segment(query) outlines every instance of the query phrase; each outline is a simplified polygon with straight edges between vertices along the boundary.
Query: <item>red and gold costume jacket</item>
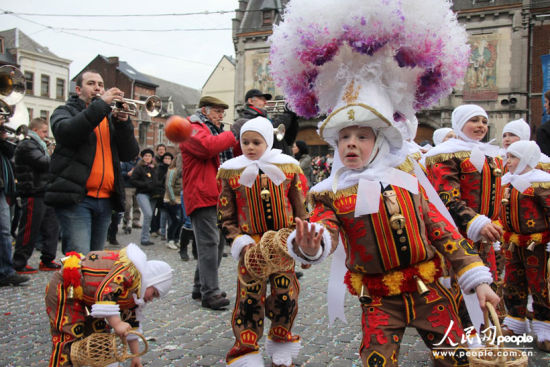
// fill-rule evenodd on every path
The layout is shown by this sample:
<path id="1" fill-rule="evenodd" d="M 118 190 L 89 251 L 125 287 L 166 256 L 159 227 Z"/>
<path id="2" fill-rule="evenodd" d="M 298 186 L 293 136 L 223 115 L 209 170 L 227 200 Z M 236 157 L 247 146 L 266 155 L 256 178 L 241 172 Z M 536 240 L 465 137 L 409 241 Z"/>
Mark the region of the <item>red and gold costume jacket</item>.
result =
<path id="1" fill-rule="evenodd" d="M 416 291 L 416 277 L 420 277 L 424 282 L 433 283 L 441 274 L 441 261 L 438 252 L 448 259 L 459 276 L 484 265 L 472 247 L 426 198 L 421 188 L 419 194 L 414 194 L 402 188 L 390 185 L 382 189 L 378 213 L 355 217 L 355 209 L 358 184 L 350 187 L 336 192 L 328 191 L 309 193 L 315 205 L 309 221 L 321 223 L 330 234 L 330 244 L 325 243 L 331 252 L 335 250 L 340 235 L 346 252 L 346 266 L 348 270 L 346 282 L 352 294 L 358 294 L 361 283 L 367 286 L 371 295 L 387 296 Z M 302 253 L 294 242 L 292 251 L 295 255 Z"/>
<path id="2" fill-rule="evenodd" d="M 308 216 L 305 206 L 305 196 L 308 190 L 307 180 L 300 167 L 294 164 L 275 164 L 284 172 L 286 179 L 278 187 L 263 173 L 258 174 L 255 183 L 249 188 L 239 183 L 240 175 L 244 169 L 230 170 L 220 168 L 217 176 L 221 191 L 218 202 L 218 217 L 226 238 L 234 241 L 240 236 L 245 234 L 254 237 L 257 242 L 262 234 L 268 231 L 294 227 L 295 216 L 306 220 Z"/>
<path id="3" fill-rule="evenodd" d="M 504 242 L 508 244 L 512 243 L 516 246 L 523 247 L 529 246 L 534 240 L 534 245 L 545 244 L 550 241 L 550 225 L 549 221 L 550 211 L 550 182 L 533 182 L 528 189 L 521 193 L 510 184 L 503 186 L 504 193 L 500 206 L 500 212 L 501 222 L 505 232 L 503 236 Z"/>
<path id="4" fill-rule="evenodd" d="M 501 178 L 503 171 L 502 159 L 498 157 L 493 158 L 487 156 L 481 174 L 469 160 L 470 152 L 460 151 L 453 153 L 447 153 L 426 157 L 426 164 L 428 177 L 452 216 L 462 234 L 466 235 L 469 226 L 478 215 L 484 215 L 492 220 L 498 220 L 500 206 L 494 204 L 500 202 L 502 197 Z"/>

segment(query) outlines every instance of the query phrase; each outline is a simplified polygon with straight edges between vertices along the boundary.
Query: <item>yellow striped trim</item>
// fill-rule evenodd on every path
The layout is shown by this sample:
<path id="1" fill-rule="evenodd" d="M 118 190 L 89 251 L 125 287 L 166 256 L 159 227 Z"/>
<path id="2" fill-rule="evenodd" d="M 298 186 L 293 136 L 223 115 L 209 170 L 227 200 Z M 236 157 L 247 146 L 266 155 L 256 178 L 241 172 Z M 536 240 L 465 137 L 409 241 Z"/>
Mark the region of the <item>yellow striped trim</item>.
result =
<path id="1" fill-rule="evenodd" d="M 415 170 L 414 169 L 413 163 L 411 160 L 411 156 L 409 156 L 405 161 L 395 168 L 401 170 L 407 173 L 410 173 Z"/>
<path id="2" fill-rule="evenodd" d="M 442 162 L 447 161 L 454 158 L 458 158 L 462 160 L 470 157 L 471 153 L 468 151 L 457 151 L 459 152 L 447 153 L 443 153 L 436 155 L 427 157 L 426 160 L 426 166 L 430 166 L 434 164 Z"/>
<path id="3" fill-rule="evenodd" d="M 97 301 L 96 304 L 111 305 L 116 305 L 117 303 L 113 301 Z"/>
<path id="4" fill-rule="evenodd" d="M 477 262 L 475 262 L 468 265 L 464 267 L 457 273 L 457 277 L 459 277 L 469 270 L 475 268 L 475 267 L 484 266 L 484 263 L 481 261 Z"/>
<path id="5" fill-rule="evenodd" d="M 550 187 L 550 182 L 534 182 L 530 185 L 535 188 L 540 188 L 549 189 Z"/>
<path id="6" fill-rule="evenodd" d="M 219 168 L 216 178 L 219 179 L 229 179 L 234 178 L 241 175 L 245 168 L 237 169 L 227 169 Z M 298 165 L 290 163 L 284 164 L 273 164 L 282 170 L 286 174 L 300 173 L 304 174 L 302 170 Z"/>

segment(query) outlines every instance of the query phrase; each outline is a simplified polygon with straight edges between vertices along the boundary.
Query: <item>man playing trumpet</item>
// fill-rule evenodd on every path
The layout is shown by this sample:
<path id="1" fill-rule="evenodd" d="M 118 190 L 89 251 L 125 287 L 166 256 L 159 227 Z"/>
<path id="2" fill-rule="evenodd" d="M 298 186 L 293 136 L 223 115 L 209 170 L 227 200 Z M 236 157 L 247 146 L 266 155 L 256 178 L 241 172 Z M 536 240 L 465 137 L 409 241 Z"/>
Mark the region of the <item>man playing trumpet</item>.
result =
<path id="1" fill-rule="evenodd" d="M 76 96 L 71 96 L 66 104 L 57 108 L 51 116 L 51 128 L 56 141 L 56 147 L 51 159 L 51 171 L 53 178 L 48 185 L 45 200 L 47 204 L 55 207 L 62 231 L 67 242 L 64 252 L 73 251 L 85 254 L 92 250 L 103 250 L 112 210 L 124 211 L 124 189 L 120 173 L 120 161 L 129 161 L 139 153 L 139 147 L 134 135 L 134 126 L 126 113 L 112 112 L 111 105 L 115 100 L 122 100 L 124 93 L 116 87 L 105 90 L 102 76 L 97 71 L 89 70 L 79 75 L 76 81 Z"/>

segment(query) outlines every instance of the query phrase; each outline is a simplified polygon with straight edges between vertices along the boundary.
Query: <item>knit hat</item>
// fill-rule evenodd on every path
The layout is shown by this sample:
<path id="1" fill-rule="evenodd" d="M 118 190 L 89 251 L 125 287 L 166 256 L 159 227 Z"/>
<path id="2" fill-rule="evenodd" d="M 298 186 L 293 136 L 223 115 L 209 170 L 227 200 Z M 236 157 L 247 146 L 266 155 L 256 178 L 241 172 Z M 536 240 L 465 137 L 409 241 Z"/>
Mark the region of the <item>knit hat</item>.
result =
<path id="1" fill-rule="evenodd" d="M 525 140 L 521 140 L 511 144 L 506 151 L 511 154 L 520 159 L 520 160 L 514 172 L 510 172 L 513 174 L 521 174 L 525 169 L 528 166 L 534 169 L 540 160 L 541 152 L 539 146 L 533 141 Z"/>
<path id="2" fill-rule="evenodd" d="M 457 135 L 459 137 L 466 141 L 472 141 L 472 139 L 468 138 L 462 131 L 466 123 L 472 118 L 476 116 L 482 116 L 488 119 L 488 115 L 484 109 L 477 105 L 469 104 L 459 106 L 453 110 L 451 119 L 453 129 Z"/>
<path id="3" fill-rule="evenodd" d="M 451 128 L 441 128 L 434 131 L 432 140 L 433 140 L 434 145 L 436 145 L 436 146 L 442 143 L 447 135 L 451 132 L 453 132 L 453 129 Z"/>
<path id="4" fill-rule="evenodd" d="M 251 119 L 244 123 L 240 130 L 240 140 L 242 140 L 242 135 L 247 131 L 253 131 L 259 133 L 263 137 L 267 144 L 266 152 L 272 149 L 274 136 L 273 126 L 271 122 L 267 118 L 260 116 Z"/>
<path id="5" fill-rule="evenodd" d="M 174 159 L 174 155 L 172 153 L 168 152 L 167 152 L 162 156 L 162 160 L 163 159 L 168 156 L 172 159 Z"/>
<path id="6" fill-rule="evenodd" d="M 511 133 L 517 136 L 522 140 L 529 140 L 531 131 L 529 125 L 523 118 L 517 120 L 511 121 L 504 126 L 502 134 L 507 133 L 505 132 Z"/>
<path id="7" fill-rule="evenodd" d="M 140 156 L 143 158 L 145 154 L 149 153 L 150 154 L 154 157 L 154 152 L 153 150 L 149 148 L 147 148 L 143 149 L 140 153 Z"/>

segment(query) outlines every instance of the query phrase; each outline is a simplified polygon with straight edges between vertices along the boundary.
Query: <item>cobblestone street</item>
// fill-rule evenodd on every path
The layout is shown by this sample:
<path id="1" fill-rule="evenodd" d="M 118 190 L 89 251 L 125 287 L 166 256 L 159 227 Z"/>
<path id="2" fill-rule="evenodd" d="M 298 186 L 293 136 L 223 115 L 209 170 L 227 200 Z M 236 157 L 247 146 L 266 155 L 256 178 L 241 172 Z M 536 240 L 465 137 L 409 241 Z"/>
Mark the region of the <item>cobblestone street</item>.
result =
<path id="1" fill-rule="evenodd" d="M 173 288 L 167 297 L 149 304 L 145 311 L 146 319 L 143 329 L 148 340 L 150 350 L 142 359 L 144 366 L 225 366 L 224 356 L 233 344 L 233 336 L 230 325 L 231 312 L 235 296 L 236 280 L 236 264 L 230 256 L 223 259 L 220 271 L 220 288 L 226 291 L 232 303 L 229 311 L 213 311 L 202 308 L 198 302 L 191 299 L 192 280 L 196 262 L 192 259 L 188 262 L 181 261 L 177 252 L 164 246 L 164 241 L 155 238 L 156 245 L 144 248 L 149 259 L 165 260 L 175 269 Z M 305 270 L 301 283 L 300 308 L 293 331 L 302 336 L 303 349 L 296 361 L 297 366 L 317 367 L 326 366 L 362 366 L 357 352 L 361 341 L 360 325 L 360 308 L 355 299 L 348 295 L 346 302 L 347 325 L 339 321 L 329 330 L 326 303 L 327 274 L 331 263 L 327 260 L 324 264 Z M 25 286 L 0 288 L 0 302 L 2 330 L 0 338 L 0 367 L 47 367 L 51 345 L 48 321 L 43 303 L 44 289 L 52 273 L 40 272 L 30 275 L 31 281 Z M 401 366 L 431 366 L 429 352 L 414 329 L 407 329 L 401 347 L 399 358 Z M 530 358 L 530 366 L 550 366 L 550 355 L 535 351 L 535 356 Z M 118 235 L 119 241 L 124 244 L 139 240 L 139 230 L 134 229 L 131 235 Z M 34 253 L 29 265 L 37 268 L 39 261 L 39 253 Z M 260 343 L 265 344 L 265 335 Z M 266 365 L 271 362 L 265 357 Z"/>

